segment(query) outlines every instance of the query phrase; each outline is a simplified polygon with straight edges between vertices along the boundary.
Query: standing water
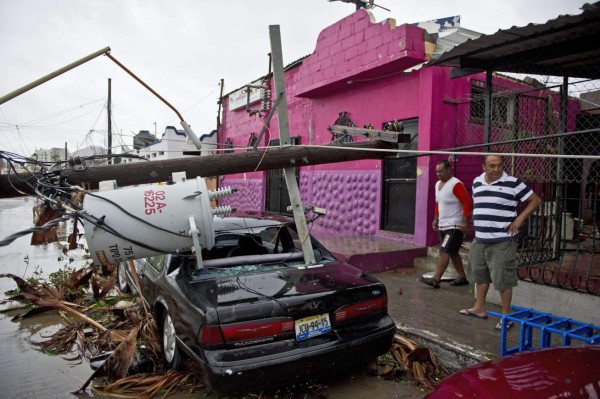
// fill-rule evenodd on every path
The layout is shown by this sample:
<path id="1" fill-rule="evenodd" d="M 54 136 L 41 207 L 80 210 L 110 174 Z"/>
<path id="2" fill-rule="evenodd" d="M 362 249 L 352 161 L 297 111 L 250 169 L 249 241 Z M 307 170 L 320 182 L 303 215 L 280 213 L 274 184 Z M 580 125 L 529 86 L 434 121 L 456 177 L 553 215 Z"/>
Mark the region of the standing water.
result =
<path id="1" fill-rule="evenodd" d="M 14 316 L 27 310 L 15 310 L 0 313 L 0 399 L 9 399 L 100 398 L 108 397 L 95 393 L 89 386 L 84 395 L 75 395 L 70 393 L 80 388 L 93 372 L 87 360 L 80 362 L 66 360 L 76 356 L 75 352 L 71 355 L 63 357 L 38 351 L 28 340 L 41 341 L 62 327 L 65 321 L 54 311 L 15 322 L 11 321 Z M 85 251 L 80 249 L 73 250 L 63 255 L 63 244 L 57 243 L 35 246 L 30 245 L 31 233 L 17 239 L 7 246 L 0 247 L 0 274 L 13 274 L 25 279 L 40 276 L 46 278 L 49 274 L 67 266 L 79 269 L 92 261 L 84 259 Z M 34 198 L 21 198 L 17 199 L 0 199 L 0 241 L 13 234 L 30 228 L 34 225 L 33 216 Z M 4 292 L 17 288 L 16 283 L 10 278 L 0 278 L 0 298 L 5 297 Z M 66 227 L 63 222 L 59 227 L 58 235 L 60 240 L 65 242 Z M 11 309 L 21 304 L 14 302 L 0 305 L 0 310 Z M 188 392 L 179 392 L 168 397 L 175 399 L 188 397 Z M 214 395 L 202 394 L 205 399 L 215 399 Z"/>
<path id="2" fill-rule="evenodd" d="M 87 361 L 78 364 L 56 355 L 46 354 L 34 349 L 28 338 L 38 341 L 59 329 L 64 321 L 54 312 L 15 322 L 10 320 L 17 314 L 26 310 L 14 310 L 0 315 L 0 398 L 60 398 L 77 397 L 68 393 L 77 390 L 92 372 Z M 83 250 L 70 251 L 65 257 L 62 252 L 62 244 L 56 243 L 37 246 L 30 246 L 31 233 L 17 239 L 7 246 L 0 247 L 0 274 L 11 273 L 26 279 L 40 273 L 45 277 L 69 263 L 69 257 L 74 259 L 70 266 L 81 267 L 87 262 L 82 259 Z M 34 205 L 33 199 L 28 197 L 16 199 L 0 199 L 0 240 L 18 232 L 34 226 L 32 209 Z M 0 293 L 17 288 L 13 280 L 9 278 L 0 278 Z M 15 303 L 0 305 L 2 310 L 19 305 Z M 87 389 L 88 395 L 98 398 Z"/>

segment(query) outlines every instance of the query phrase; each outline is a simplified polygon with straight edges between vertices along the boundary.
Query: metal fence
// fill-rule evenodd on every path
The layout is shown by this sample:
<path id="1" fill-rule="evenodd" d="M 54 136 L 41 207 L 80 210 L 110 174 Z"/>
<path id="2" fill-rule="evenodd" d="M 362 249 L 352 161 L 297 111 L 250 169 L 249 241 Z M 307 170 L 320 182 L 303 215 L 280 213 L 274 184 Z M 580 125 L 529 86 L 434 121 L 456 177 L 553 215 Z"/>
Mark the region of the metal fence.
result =
<path id="1" fill-rule="evenodd" d="M 493 73 L 490 92 L 486 76 L 474 75 L 470 80 L 470 97 L 458 101 L 456 148 L 487 150 L 505 154 L 505 171 L 527 182 L 545 201 L 543 206 L 532 215 L 520 240 L 520 278 L 532 281 L 600 295 L 600 159 L 600 80 L 578 79 L 553 76 L 505 74 Z M 471 164 L 480 168 L 481 157 L 459 156 L 461 165 Z"/>

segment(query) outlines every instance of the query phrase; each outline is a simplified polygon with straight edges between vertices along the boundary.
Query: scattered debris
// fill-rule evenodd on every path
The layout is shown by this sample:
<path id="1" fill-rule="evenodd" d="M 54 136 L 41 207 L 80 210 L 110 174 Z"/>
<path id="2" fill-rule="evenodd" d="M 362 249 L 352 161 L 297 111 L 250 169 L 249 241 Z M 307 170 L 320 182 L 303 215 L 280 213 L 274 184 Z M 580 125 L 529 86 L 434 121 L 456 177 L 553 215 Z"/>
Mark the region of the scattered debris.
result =
<path id="1" fill-rule="evenodd" d="M 101 394 L 122 397 L 131 397 L 133 394 L 135 398 L 151 398 L 159 393 L 164 392 L 163 397 L 175 392 L 179 392 L 186 391 L 190 393 L 202 389 L 204 386 L 201 381 L 201 371 L 194 366 L 191 362 L 185 371 L 170 371 L 165 374 L 149 373 L 131 375 L 106 384 L 102 386 L 95 386 L 94 390 Z"/>
<path id="2" fill-rule="evenodd" d="M 103 362 L 101 366 L 97 368 L 80 389 L 72 393 L 83 393 L 93 379 L 101 377 L 105 377 L 110 381 L 114 381 L 122 378 L 126 376 L 133 359 L 136 352 L 136 339 L 139 331 L 139 327 L 132 330 L 124 341 L 120 343 L 113 353 Z"/>
<path id="3" fill-rule="evenodd" d="M 57 311 L 67 324 L 42 341 L 29 340 L 34 346 L 47 353 L 62 355 L 68 361 L 78 362 L 104 357 L 90 377 L 75 393 L 83 393 L 93 380 L 99 383 L 92 388 L 105 394 L 128 394 L 137 397 L 150 397 L 162 390 L 166 390 L 165 395 L 182 390 L 198 390 L 204 388 L 197 368 L 190 368 L 185 372 L 166 372 L 161 360 L 161 340 L 156 323 L 150 314 L 141 310 L 131 297 L 114 293 L 114 268 L 110 271 L 89 267 L 75 270 L 64 268 L 45 279 L 39 274 L 27 280 L 12 274 L 0 274 L 0 277 L 12 278 L 19 288 L 6 294 L 11 295 L 4 303 L 19 301 L 23 306 L 10 308 L 25 310 L 12 318 L 16 321 L 50 311 Z M 145 374 L 129 375 L 141 371 L 150 372 Z"/>
<path id="4" fill-rule="evenodd" d="M 42 226 L 51 221 L 57 219 L 62 216 L 59 212 L 47 205 L 42 204 L 34 207 L 33 210 L 33 217 L 35 222 L 35 226 L 38 227 Z M 55 226 L 51 228 L 40 232 L 32 232 L 31 245 L 38 245 L 51 243 L 59 241 Z"/>
<path id="5" fill-rule="evenodd" d="M 397 333 L 394 337 L 393 343 L 390 352 L 398 364 L 402 365 L 405 370 L 409 371 L 414 379 L 416 384 L 430 390 L 434 389 L 434 381 L 439 379 L 440 376 L 449 374 L 438 361 L 435 355 L 427 348 L 420 346 L 413 341 Z"/>

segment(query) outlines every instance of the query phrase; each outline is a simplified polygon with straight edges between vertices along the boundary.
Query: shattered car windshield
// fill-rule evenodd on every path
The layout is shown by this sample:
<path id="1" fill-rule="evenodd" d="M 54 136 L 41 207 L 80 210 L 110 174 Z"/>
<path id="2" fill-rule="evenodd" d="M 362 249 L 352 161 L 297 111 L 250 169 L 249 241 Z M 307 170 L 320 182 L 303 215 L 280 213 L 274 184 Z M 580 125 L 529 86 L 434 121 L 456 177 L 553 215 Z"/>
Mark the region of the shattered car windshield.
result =
<path id="1" fill-rule="evenodd" d="M 213 248 L 203 250 L 202 257 L 204 266 L 201 275 L 223 276 L 243 274 L 277 270 L 290 267 L 300 267 L 305 265 L 302 249 L 302 244 L 293 225 L 279 222 L 261 220 L 259 225 L 255 219 L 250 226 L 248 219 L 239 218 L 241 220 L 228 224 L 226 229 L 215 230 L 215 244 Z M 315 260 L 319 263 L 335 261 L 334 257 L 319 243 L 312 239 L 313 250 L 315 254 Z"/>

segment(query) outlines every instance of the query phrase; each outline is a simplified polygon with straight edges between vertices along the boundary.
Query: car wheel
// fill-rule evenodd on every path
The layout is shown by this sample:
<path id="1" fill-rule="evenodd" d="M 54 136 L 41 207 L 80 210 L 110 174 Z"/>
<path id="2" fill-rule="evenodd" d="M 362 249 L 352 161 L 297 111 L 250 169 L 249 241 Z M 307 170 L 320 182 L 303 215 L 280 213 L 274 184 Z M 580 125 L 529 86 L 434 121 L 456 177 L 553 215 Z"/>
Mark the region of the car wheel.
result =
<path id="1" fill-rule="evenodd" d="M 181 360 L 181 356 L 176 344 L 176 335 L 174 325 L 170 315 L 167 311 L 164 317 L 162 326 L 163 328 L 162 340 L 163 346 L 163 356 L 166 367 L 170 370 L 174 370 L 181 369 L 182 362 Z"/>
<path id="2" fill-rule="evenodd" d="M 131 291 L 127 281 L 127 277 L 126 270 L 127 266 L 128 266 L 126 262 L 121 262 L 118 264 L 117 271 L 117 278 L 118 286 L 119 290 L 123 293 L 127 293 Z"/>

